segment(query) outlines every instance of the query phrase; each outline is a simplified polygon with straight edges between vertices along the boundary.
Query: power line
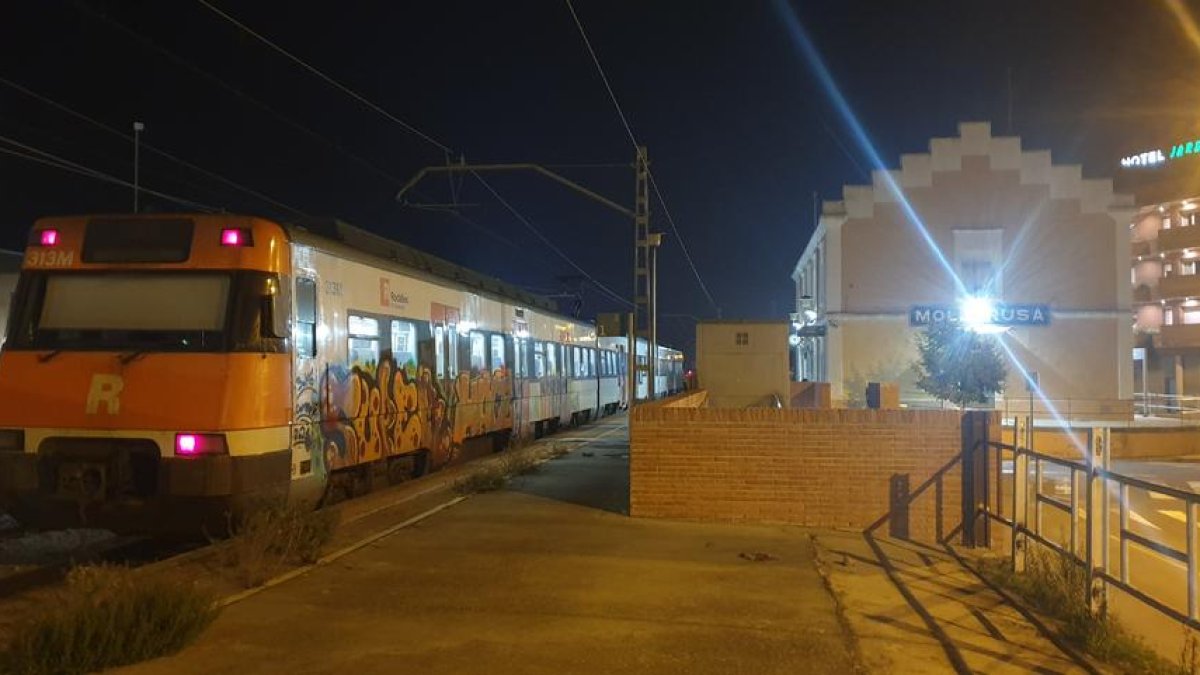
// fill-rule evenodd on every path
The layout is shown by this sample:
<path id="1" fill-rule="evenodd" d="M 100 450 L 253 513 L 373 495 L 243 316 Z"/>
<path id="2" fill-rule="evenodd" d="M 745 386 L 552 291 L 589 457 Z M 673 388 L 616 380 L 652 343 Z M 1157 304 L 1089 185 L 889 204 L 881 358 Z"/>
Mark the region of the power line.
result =
<path id="1" fill-rule="evenodd" d="M 104 21 L 114 28 L 130 36 L 144 47 L 164 56 L 179 66 L 244 100 L 276 118 L 285 124 L 349 158 L 387 181 L 398 185 L 405 183 L 402 179 L 393 175 L 366 159 L 350 151 L 340 144 L 325 137 L 221 79 L 142 35 L 124 24 L 81 3 L 76 3 L 77 7 L 94 17 Z"/>
<path id="2" fill-rule="evenodd" d="M 631 302 L 617 294 L 606 286 L 602 284 L 584 270 L 544 235 L 522 214 L 506 200 L 488 183 L 477 173 L 477 172 L 471 171 L 472 175 L 516 218 L 546 245 L 550 248 L 599 289 L 612 298 L 629 306 L 634 306 Z"/>
<path id="3" fill-rule="evenodd" d="M 198 172 L 291 213 L 303 217 L 307 215 L 303 212 L 253 189 L 244 186 L 211 171 L 205 169 L 141 140 L 140 147 L 190 169 Z M 134 141 L 132 136 L 25 87 L 0 75 L 0 83 L 6 85 L 57 109 L 89 123 L 99 128 L 128 141 Z"/>
<path id="4" fill-rule="evenodd" d="M 0 134 L 0 140 L 28 152 L 21 152 L 10 148 L 0 147 L 0 153 L 4 153 L 117 185 L 134 188 L 132 183 L 103 172 L 91 168 L 4 136 Z M 186 206 L 208 212 L 221 212 L 222 209 L 183 198 L 142 186 L 138 186 L 139 191 Z"/>
<path id="5" fill-rule="evenodd" d="M 354 98 L 371 109 L 403 127 L 411 133 L 436 146 L 445 152 L 451 152 L 450 148 L 361 95 L 352 89 L 342 84 L 255 31 L 225 12 L 216 7 L 206 0 L 196 0 L 201 4 L 213 12 L 270 47 L 331 85 Z"/>
<path id="6" fill-rule="evenodd" d="M 565 0 L 567 5 L 586 47 L 635 150 L 639 147 L 638 143 L 626 116 L 617 99 L 607 76 L 589 39 L 571 0 Z M 651 171 L 647 165 L 647 174 L 651 185 L 684 255 L 701 289 L 714 309 L 719 313 L 719 309 L 713 297 L 704 283 L 668 208 L 664 197 Z"/>
<path id="7" fill-rule="evenodd" d="M 332 86 L 351 96 L 374 111 L 437 147 L 448 155 L 454 154 L 453 149 L 443 144 L 404 121 L 368 99 L 280 47 L 273 42 L 214 6 L 206 0 L 196 0 L 201 4 L 247 33 L 293 61 Z M 628 305 L 632 304 L 602 284 L 584 270 L 544 235 L 523 215 L 501 196 L 491 185 L 475 172 L 471 172 L 475 178 L 511 213 L 546 245 L 599 288 L 614 299 Z"/>

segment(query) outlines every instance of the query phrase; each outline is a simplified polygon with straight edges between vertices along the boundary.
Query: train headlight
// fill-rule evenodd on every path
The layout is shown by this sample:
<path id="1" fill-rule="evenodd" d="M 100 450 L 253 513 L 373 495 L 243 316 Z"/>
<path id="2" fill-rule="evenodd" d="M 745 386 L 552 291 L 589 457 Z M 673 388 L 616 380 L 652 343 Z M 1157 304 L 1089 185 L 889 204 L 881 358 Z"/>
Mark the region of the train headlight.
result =
<path id="1" fill-rule="evenodd" d="M 208 455 L 223 455 L 228 454 L 228 450 L 226 440 L 223 434 L 178 433 L 175 438 L 175 455 L 181 457 L 192 457 Z"/>
<path id="2" fill-rule="evenodd" d="M 25 435 L 24 430 L 16 429 L 5 429 L 0 431 L 0 452 L 20 452 L 24 451 L 24 445 Z"/>

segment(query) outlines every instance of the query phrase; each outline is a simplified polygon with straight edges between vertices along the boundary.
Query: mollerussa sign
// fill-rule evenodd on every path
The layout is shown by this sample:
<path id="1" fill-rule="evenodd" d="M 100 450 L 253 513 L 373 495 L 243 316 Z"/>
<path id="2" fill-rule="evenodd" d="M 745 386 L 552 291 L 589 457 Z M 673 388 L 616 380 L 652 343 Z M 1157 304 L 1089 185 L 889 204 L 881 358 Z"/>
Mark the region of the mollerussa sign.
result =
<path id="1" fill-rule="evenodd" d="M 1045 326 L 1050 324 L 1051 312 L 1048 304 L 1011 304 L 997 303 L 993 305 L 990 323 L 1003 326 Z M 957 323 L 961 322 L 959 307 L 946 305 L 915 305 L 909 311 L 909 326 L 923 326 L 941 323 Z"/>

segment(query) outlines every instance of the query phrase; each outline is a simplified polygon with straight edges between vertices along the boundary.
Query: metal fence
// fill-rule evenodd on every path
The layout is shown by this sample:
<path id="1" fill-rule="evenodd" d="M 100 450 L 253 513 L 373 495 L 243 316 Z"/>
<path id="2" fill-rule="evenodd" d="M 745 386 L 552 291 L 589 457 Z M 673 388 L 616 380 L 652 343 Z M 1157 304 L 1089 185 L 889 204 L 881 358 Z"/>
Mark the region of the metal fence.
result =
<path id="1" fill-rule="evenodd" d="M 1068 557 L 1087 571 L 1087 601 L 1095 609 L 1107 606 L 1109 590 L 1116 588 L 1179 623 L 1200 630 L 1197 571 L 1200 543 L 1200 494 L 1117 473 L 1111 469 L 1110 432 L 1106 426 L 1087 429 L 1086 443 L 1080 443 L 1078 460 L 1041 454 L 1032 448 L 1033 427 L 1029 418 L 1017 418 L 1009 439 L 989 440 L 987 462 L 996 472 L 981 502 L 982 521 L 1007 528 L 1014 569 L 1023 571 L 1034 542 Z M 1138 512 L 1150 513 L 1163 515 L 1157 524 Z M 993 544 L 997 538 L 986 534 Z"/>

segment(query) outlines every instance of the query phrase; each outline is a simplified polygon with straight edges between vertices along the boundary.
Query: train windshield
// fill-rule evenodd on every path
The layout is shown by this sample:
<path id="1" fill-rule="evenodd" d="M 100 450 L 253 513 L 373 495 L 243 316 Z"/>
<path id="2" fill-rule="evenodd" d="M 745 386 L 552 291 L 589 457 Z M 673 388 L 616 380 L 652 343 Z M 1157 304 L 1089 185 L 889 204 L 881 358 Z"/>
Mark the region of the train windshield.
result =
<path id="1" fill-rule="evenodd" d="M 200 272 L 100 272 L 96 273 L 37 273 L 24 275 L 18 289 L 18 305 L 9 346 L 20 349 L 138 350 L 153 351 L 219 351 L 252 349 L 260 340 L 265 275 L 260 273 Z"/>

